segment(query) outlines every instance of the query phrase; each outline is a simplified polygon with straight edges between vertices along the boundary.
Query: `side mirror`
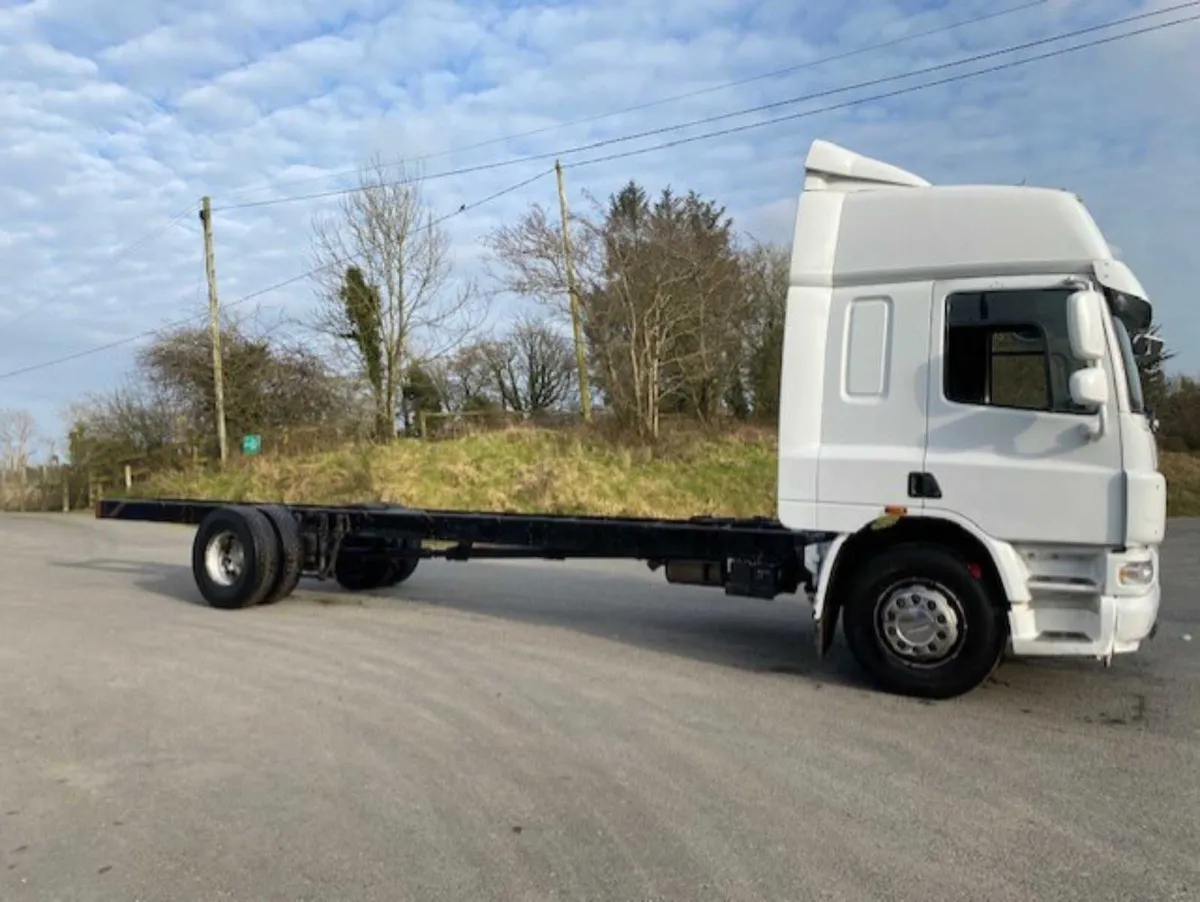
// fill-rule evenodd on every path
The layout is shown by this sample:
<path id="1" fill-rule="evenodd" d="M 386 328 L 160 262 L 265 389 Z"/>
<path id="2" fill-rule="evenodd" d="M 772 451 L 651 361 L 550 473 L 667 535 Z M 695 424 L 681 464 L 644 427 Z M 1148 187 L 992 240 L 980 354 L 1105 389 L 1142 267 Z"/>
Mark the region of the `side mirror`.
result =
<path id="1" fill-rule="evenodd" d="M 1162 338 L 1156 335 L 1144 334 L 1133 340 L 1133 349 L 1136 356 L 1143 359 L 1150 359 L 1158 357 L 1162 354 L 1164 343 Z"/>
<path id="2" fill-rule="evenodd" d="M 1068 299 L 1067 320 L 1069 339 L 1072 352 L 1076 358 L 1090 362 L 1105 359 L 1107 347 L 1103 325 L 1104 298 L 1099 293 L 1091 290 L 1081 290 L 1070 295 Z"/>
<path id="3" fill-rule="evenodd" d="M 1069 382 L 1069 390 L 1071 398 L 1076 404 L 1089 409 L 1103 408 L 1108 403 L 1108 384 L 1105 370 L 1098 367 L 1092 367 L 1076 370 L 1071 376 Z"/>

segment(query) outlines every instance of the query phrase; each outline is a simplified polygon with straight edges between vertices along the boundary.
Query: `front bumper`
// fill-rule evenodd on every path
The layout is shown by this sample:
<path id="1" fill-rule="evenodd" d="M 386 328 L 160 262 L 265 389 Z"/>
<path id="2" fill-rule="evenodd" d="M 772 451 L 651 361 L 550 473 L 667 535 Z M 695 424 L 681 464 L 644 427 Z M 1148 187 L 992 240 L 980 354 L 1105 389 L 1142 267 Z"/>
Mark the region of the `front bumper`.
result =
<path id="1" fill-rule="evenodd" d="M 1123 653 L 1136 651 L 1142 641 L 1153 637 L 1156 631 L 1162 590 L 1156 582 L 1147 594 L 1139 596 L 1116 596 L 1104 599 L 1111 602 L 1112 616 L 1115 621 L 1112 629 L 1113 639 L 1113 653 Z"/>
<path id="2" fill-rule="evenodd" d="M 1011 652 L 1017 656 L 1080 656 L 1109 660 L 1113 655 L 1134 652 L 1156 631 L 1162 592 L 1158 577 L 1158 554 L 1153 549 L 1136 552 L 1114 552 L 1105 556 L 1103 584 L 1095 584 L 1095 594 L 1077 591 L 1073 594 L 1048 593 L 1011 606 L 1009 617 Z M 1140 572 L 1138 565 L 1150 565 Z"/>

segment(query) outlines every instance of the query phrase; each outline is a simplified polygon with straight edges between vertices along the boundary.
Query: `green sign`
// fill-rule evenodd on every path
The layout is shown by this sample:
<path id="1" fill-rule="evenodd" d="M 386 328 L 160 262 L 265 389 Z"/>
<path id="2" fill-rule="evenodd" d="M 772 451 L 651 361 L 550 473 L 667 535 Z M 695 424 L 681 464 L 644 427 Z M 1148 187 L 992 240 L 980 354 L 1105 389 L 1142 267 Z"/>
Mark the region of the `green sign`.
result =
<path id="1" fill-rule="evenodd" d="M 260 453 L 262 443 L 260 435 L 245 435 L 242 440 L 242 450 L 245 455 L 256 455 Z"/>

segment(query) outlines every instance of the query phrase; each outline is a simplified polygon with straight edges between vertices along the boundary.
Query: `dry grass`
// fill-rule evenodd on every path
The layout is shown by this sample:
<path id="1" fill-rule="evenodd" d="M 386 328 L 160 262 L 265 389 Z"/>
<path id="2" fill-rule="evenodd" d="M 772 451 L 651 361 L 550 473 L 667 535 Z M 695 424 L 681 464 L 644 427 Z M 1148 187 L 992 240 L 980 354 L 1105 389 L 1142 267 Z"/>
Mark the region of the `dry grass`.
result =
<path id="1" fill-rule="evenodd" d="M 239 459 L 223 473 L 161 475 L 133 490 L 139 495 L 319 503 L 382 501 L 428 508 L 637 516 L 685 517 L 699 514 L 749 516 L 775 514 L 776 440 L 770 432 L 748 429 L 715 435 L 681 429 L 650 448 L 619 443 L 595 431 L 515 428 L 444 441 L 404 441 L 389 447 L 346 447 L 302 457 Z M 1200 456 L 1165 452 L 1160 462 L 1169 482 L 1170 516 L 1200 515 Z"/>
<path id="2" fill-rule="evenodd" d="M 1200 455 L 1175 452 L 1165 452 L 1160 454 L 1160 468 L 1166 477 L 1168 485 L 1168 516 L 1200 516 Z"/>
<path id="3" fill-rule="evenodd" d="M 681 517 L 702 514 L 752 516 L 774 513 L 775 445 L 772 435 L 747 431 L 716 437 L 696 433 L 671 435 L 652 448 L 620 444 L 584 430 L 511 429 L 437 442 L 403 441 L 389 447 L 346 447 L 313 456 L 240 460 L 221 474 L 162 474 L 134 491 L 144 495 L 318 503 L 383 501 L 428 508 L 639 516 Z"/>

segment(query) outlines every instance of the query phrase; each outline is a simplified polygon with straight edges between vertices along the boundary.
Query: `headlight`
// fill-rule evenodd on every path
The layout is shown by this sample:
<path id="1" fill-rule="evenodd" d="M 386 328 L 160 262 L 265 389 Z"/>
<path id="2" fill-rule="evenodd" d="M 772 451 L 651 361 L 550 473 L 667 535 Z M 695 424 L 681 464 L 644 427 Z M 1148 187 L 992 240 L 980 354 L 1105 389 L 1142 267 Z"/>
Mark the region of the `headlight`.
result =
<path id="1" fill-rule="evenodd" d="M 1151 584 L 1154 579 L 1155 573 L 1153 561 L 1146 561 L 1128 562 L 1119 567 L 1118 578 L 1121 584 L 1132 586 L 1143 586 Z"/>

